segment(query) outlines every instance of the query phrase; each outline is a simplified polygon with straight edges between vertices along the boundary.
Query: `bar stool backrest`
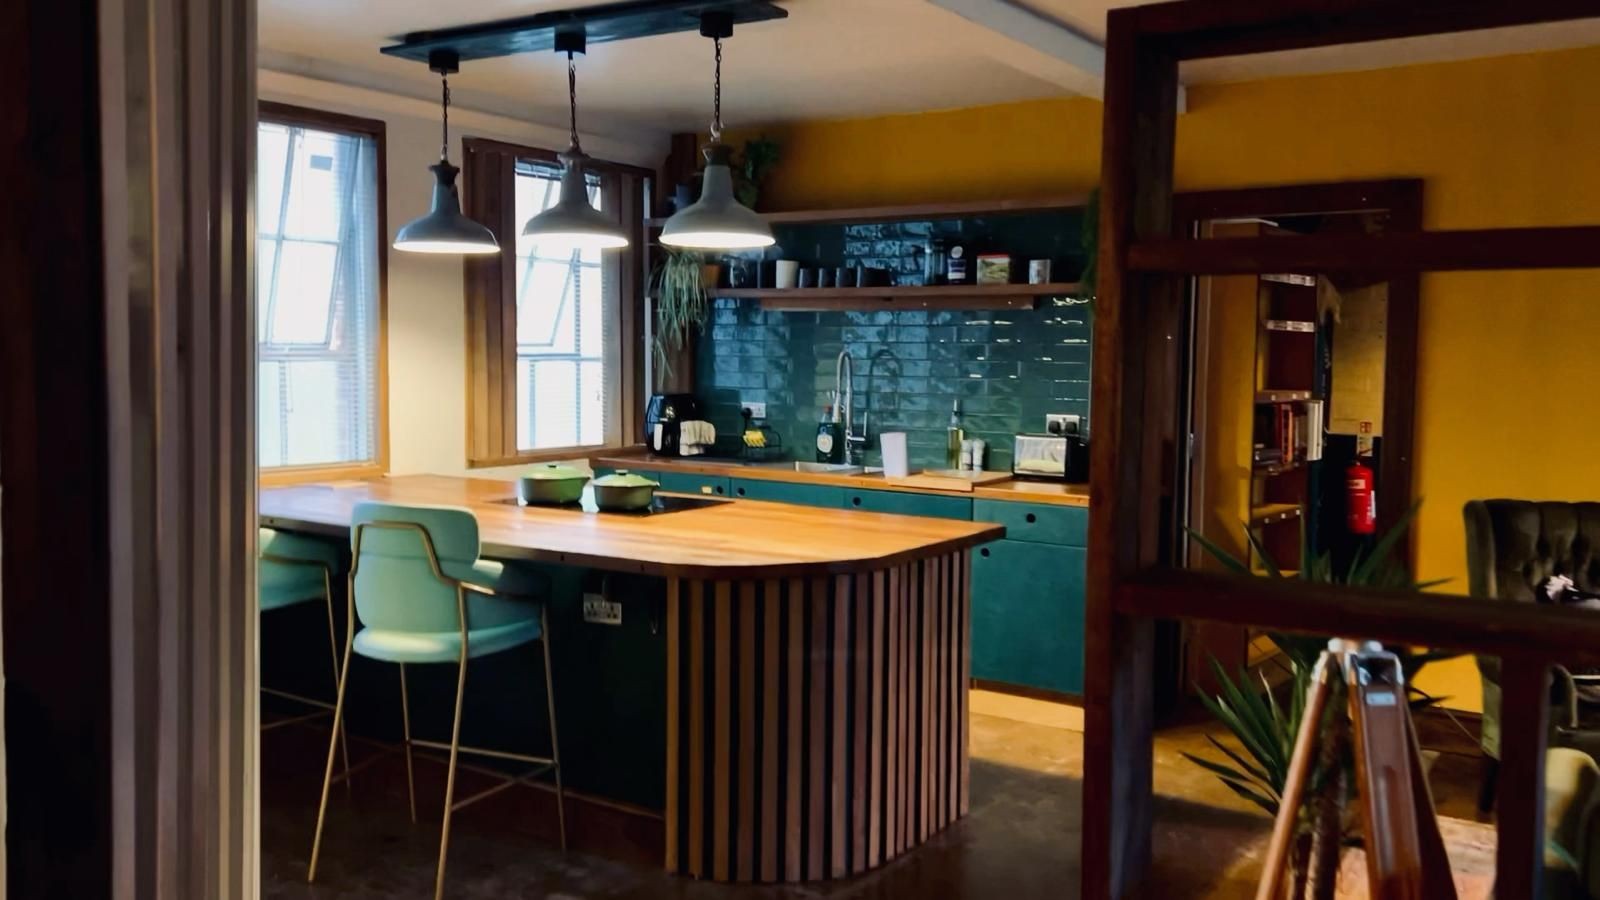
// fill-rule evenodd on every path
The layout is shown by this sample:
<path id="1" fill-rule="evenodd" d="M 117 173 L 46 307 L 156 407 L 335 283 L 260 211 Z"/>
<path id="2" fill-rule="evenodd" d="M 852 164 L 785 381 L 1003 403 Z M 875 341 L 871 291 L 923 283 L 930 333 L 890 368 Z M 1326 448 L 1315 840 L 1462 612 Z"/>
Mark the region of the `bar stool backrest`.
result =
<path id="1" fill-rule="evenodd" d="M 479 559 L 479 535 L 477 522 L 470 510 L 454 507 L 411 506 L 365 501 L 354 508 L 352 519 L 352 543 L 355 604 L 363 625 L 381 630 L 429 633 L 455 631 L 460 628 L 455 580 L 450 576 L 441 577 L 437 570 L 466 569 Z"/>

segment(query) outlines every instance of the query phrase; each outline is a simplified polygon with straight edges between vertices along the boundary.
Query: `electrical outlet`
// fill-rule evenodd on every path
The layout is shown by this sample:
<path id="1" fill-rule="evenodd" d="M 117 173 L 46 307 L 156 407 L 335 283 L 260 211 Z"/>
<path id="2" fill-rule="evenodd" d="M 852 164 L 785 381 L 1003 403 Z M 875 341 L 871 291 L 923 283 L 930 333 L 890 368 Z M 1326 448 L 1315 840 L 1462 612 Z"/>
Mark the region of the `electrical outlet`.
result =
<path id="1" fill-rule="evenodd" d="M 1081 430 L 1081 416 L 1072 414 L 1046 414 L 1046 433 L 1053 435 L 1062 435 L 1079 434 Z"/>
<path id="2" fill-rule="evenodd" d="M 742 407 L 750 412 L 751 417 L 755 419 L 765 419 L 767 416 L 767 404 L 764 402 L 744 402 Z"/>
<path id="3" fill-rule="evenodd" d="M 603 594 L 593 593 L 584 593 L 582 601 L 582 613 L 584 621 L 588 623 L 618 626 L 622 625 L 622 606 L 620 602 L 606 600 Z"/>

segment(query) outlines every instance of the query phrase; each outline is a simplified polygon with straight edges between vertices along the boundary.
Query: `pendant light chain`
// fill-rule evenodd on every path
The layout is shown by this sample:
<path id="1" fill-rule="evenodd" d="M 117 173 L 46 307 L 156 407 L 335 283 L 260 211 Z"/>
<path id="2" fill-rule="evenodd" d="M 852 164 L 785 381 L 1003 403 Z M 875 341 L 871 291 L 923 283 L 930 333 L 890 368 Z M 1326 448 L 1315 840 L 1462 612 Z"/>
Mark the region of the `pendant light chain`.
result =
<path id="1" fill-rule="evenodd" d="M 718 37 L 714 39 L 715 51 L 714 98 L 714 116 L 711 131 L 711 138 L 714 143 L 720 143 L 722 132 L 721 105 L 721 69 L 723 56 L 722 39 Z"/>
<path id="2" fill-rule="evenodd" d="M 577 114 L 576 83 L 576 74 L 573 51 L 567 50 L 568 67 L 570 127 L 570 143 L 573 150 L 581 153 L 581 149 L 576 120 Z"/>
<path id="3" fill-rule="evenodd" d="M 448 161 L 449 138 L 448 115 L 450 100 L 450 90 L 448 84 L 448 75 L 441 72 L 442 94 L 442 138 L 440 160 Z"/>

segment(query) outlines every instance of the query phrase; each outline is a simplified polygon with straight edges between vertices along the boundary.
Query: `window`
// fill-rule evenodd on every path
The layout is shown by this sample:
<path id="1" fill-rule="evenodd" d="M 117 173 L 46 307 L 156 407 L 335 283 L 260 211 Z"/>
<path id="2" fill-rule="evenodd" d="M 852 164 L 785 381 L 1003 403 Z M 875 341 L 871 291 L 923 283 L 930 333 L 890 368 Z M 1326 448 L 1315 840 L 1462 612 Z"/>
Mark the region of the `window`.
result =
<path id="1" fill-rule="evenodd" d="M 257 216 L 258 454 L 260 467 L 278 474 L 381 473 L 386 461 L 384 388 L 384 296 L 383 131 L 381 122 L 263 103 L 258 132 Z"/>
<path id="2" fill-rule="evenodd" d="M 639 441 L 643 382 L 642 273 L 643 216 L 649 187 L 647 170 L 591 161 L 587 183 L 590 202 L 631 229 L 631 247 L 616 251 L 577 253 L 519 238 L 526 221 L 558 201 L 560 167 L 553 152 L 470 137 L 464 141 L 462 188 L 463 212 L 491 228 L 500 237 L 501 254 L 468 258 L 464 263 L 468 345 L 468 465 L 476 467 L 507 465 L 539 459 L 568 458 Z"/>
<path id="3" fill-rule="evenodd" d="M 517 446 L 518 451 L 605 445 L 613 410 L 608 395 L 609 368 L 604 348 L 615 343 L 617 289 L 608 282 L 600 251 L 572 252 L 553 251 L 528 239 L 519 239 L 516 250 L 517 368 L 516 372 Z M 515 219 L 522 224 L 560 199 L 560 169 L 546 164 L 518 161 L 515 168 Z M 599 175 L 588 176 L 589 201 L 604 211 Z"/>

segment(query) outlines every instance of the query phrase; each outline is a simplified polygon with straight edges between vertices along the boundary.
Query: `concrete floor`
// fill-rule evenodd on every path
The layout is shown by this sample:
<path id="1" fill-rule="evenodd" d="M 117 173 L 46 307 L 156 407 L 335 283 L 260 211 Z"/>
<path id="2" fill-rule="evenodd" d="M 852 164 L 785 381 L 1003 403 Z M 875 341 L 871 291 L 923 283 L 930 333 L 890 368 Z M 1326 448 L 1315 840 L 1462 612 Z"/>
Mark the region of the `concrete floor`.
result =
<path id="1" fill-rule="evenodd" d="M 563 854 L 551 844 L 492 832 L 470 807 L 455 817 L 446 888 L 448 896 L 478 898 L 682 898 L 718 900 L 781 898 L 1053 898 L 1077 896 L 1083 735 L 1067 728 L 973 713 L 972 814 L 925 847 L 876 872 L 854 879 L 804 887 L 721 886 L 668 876 L 657 868 L 575 851 Z M 336 789 L 330 808 L 318 885 L 304 883 L 321 768 L 302 763 L 326 743 L 326 732 L 292 728 L 272 731 L 263 737 L 263 898 L 375 898 L 431 896 L 438 837 L 437 822 L 426 817 L 418 826 L 408 822 L 403 792 L 346 798 Z M 1252 894 L 1270 821 L 1180 754 L 1207 750 L 1203 729 L 1191 727 L 1163 731 L 1155 748 L 1156 815 L 1151 897 L 1238 897 Z M 1475 768 L 1463 767 L 1449 779 L 1460 784 L 1439 794 L 1440 808 L 1468 806 Z"/>

